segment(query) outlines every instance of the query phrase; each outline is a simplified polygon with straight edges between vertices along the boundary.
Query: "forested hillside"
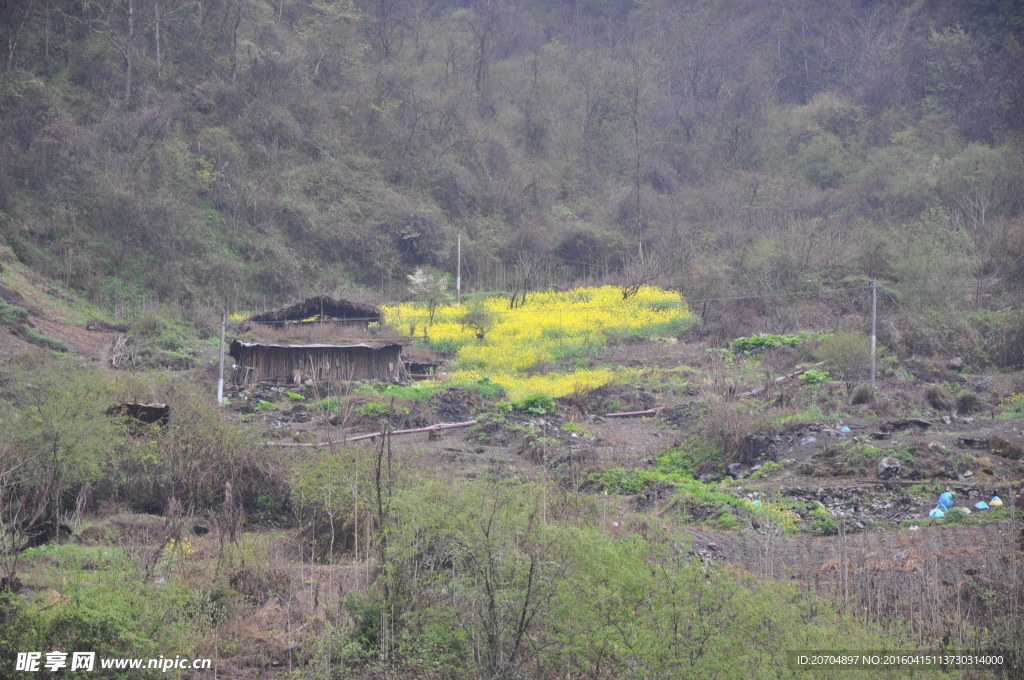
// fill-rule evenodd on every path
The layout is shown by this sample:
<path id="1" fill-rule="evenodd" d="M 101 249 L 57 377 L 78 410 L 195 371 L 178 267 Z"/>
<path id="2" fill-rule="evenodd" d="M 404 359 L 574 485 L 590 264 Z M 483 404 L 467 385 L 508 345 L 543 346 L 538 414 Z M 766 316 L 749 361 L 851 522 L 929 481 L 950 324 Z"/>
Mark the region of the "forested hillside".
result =
<path id="1" fill-rule="evenodd" d="M 1003 310 L 1024 282 L 1024 154 L 1020 153 L 1024 123 L 1024 7 L 1014 0 L 845 1 L 489 0 L 8 0 L 1 9 L 4 53 L 0 88 L 0 232 L 19 260 L 129 318 L 145 299 L 197 307 L 257 308 L 313 292 L 403 297 L 407 274 L 417 265 L 454 270 L 456 234 L 462 233 L 466 284 L 481 290 L 559 284 L 647 268 L 693 297 L 784 292 L 874 275 L 898 289 L 899 304 L 922 307 L 964 299 L 975 309 Z"/>

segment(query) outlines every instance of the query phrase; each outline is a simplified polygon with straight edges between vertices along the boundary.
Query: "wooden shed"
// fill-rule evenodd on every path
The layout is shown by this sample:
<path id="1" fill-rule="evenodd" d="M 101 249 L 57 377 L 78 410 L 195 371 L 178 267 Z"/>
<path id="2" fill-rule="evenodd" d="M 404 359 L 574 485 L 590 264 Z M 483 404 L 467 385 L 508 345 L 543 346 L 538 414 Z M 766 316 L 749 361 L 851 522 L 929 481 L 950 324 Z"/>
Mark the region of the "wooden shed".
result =
<path id="1" fill-rule="evenodd" d="M 310 344 L 289 344 L 239 340 L 232 341 L 229 352 L 236 365 L 234 383 L 241 385 L 264 381 L 291 384 L 297 384 L 310 380 L 357 380 L 388 381 L 402 379 L 405 370 L 402 359 L 402 345 L 391 341 L 377 342 L 369 341 L 347 344 L 314 343 Z"/>

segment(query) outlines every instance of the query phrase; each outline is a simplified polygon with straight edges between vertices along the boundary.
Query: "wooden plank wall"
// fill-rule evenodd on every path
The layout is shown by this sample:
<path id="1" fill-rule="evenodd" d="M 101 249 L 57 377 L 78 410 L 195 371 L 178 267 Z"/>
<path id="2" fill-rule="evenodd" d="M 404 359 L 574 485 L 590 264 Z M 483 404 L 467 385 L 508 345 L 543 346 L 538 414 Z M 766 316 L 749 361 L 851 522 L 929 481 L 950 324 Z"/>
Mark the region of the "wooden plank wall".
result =
<path id="1" fill-rule="evenodd" d="M 236 361 L 239 367 L 235 374 L 235 384 L 249 384 L 262 381 L 292 383 L 294 375 L 309 376 L 316 380 L 369 380 L 386 381 L 399 378 L 402 367 L 400 347 L 368 348 L 278 348 L 258 347 L 239 347 L 240 355 Z"/>

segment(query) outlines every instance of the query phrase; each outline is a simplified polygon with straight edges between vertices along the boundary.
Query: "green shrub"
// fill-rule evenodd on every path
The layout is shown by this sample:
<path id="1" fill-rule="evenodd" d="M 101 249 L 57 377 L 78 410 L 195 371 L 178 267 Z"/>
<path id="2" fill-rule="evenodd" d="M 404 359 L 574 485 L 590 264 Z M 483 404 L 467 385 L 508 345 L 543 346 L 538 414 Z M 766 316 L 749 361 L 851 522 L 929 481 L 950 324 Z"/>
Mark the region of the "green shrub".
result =
<path id="1" fill-rule="evenodd" d="M 814 350 L 814 357 L 823 363 L 843 380 L 849 391 L 857 380 L 861 379 L 867 375 L 870 369 L 871 359 L 871 347 L 870 338 L 863 333 L 851 330 L 842 330 L 822 339 L 818 346 Z"/>
<path id="2" fill-rule="evenodd" d="M 484 377 L 472 382 L 460 383 L 454 383 L 472 391 L 484 399 L 500 399 L 506 396 L 505 390 L 502 386 L 495 383 L 488 377 Z"/>
<path id="3" fill-rule="evenodd" d="M 944 523 L 951 524 L 959 524 L 964 522 L 970 516 L 970 512 L 964 508 L 960 507 L 952 507 L 945 512 Z"/>
<path id="4" fill-rule="evenodd" d="M 817 386 L 823 384 L 829 380 L 829 372 L 813 369 L 809 369 L 798 376 L 802 383 L 809 386 Z"/>
<path id="5" fill-rule="evenodd" d="M 822 332 L 802 331 L 797 333 L 781 335 L 765 333 L 761 333 L 750 336 L 737 338 L 731 343 L 730 349 L 735 352 L 741 352 L 745 354 L 759 353 L 769 349 L 774 349 L 786 346 L 797 346 L 809 341 L 819 340 L 826 336 Z"/>
<path id="6" fill-rule="evenodd" d="M 720 451 L 714 446 L 702 439 L 695 437 L 683 444 L 666 450 L 657 457 L 657 469 L 666 474 L 688 476 L 695 474 L 699 466 L 703 463 L 721 458 Z"/>
<path id="7" fill-rule="evenodd" d="M 543 415 L 554 412 L 556 407 L 554 400 L 550 396 L 544 395 L 533 395 L 514 403 L 513 406 L 516 410 L 533 415 Z"/>
<path id="8" fill-rule="evenodd" d="M 596 478 L 606 490 L 618 493 L 631 494 L 640 493 L 648 484 L 648 476 L 641 470 L 626 470 L 620 467 L 615 467 L 598 474 Z"/>

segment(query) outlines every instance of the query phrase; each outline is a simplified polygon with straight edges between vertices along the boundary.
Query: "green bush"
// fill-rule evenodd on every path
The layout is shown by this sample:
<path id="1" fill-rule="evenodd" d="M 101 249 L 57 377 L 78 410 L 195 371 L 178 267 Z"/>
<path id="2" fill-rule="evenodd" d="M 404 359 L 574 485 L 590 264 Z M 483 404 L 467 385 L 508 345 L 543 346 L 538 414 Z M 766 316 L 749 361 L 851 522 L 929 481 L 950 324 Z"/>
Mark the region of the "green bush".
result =
<path id="1" fill-rule="evenodd" d="M 474 392 L 482 398 L 490 400 L 493 399 L 500 399 L 506 396 L 504 388 L 500 385 L 494 382 L 488 377 L 484 377 L 475 381 L 463 383 L 454 383 Z"/>
<path id="2" fill-rule="evenodd" d="M 606 490 L 616 493 L 631 494 L 639 493 L 649 484 L 649 476 L 642 470 L 629 470 L 619 467 L 615 467 L 598 474 L 596 478 Z"/>
<path id="3" fill-rule="evenodd" d="M 700 464 L 720 458 L 720 451 L 708 442 L 696 437 L 683 444 L 666 450 L 657 457 L 657 469 L 664 473 L 687 476 L 695 474 Z"/>
<path id="4" fill-rule="evenodd" d="M 951 524 L 959 524 L 965 522 L 970 515 L 970 512 L 964 508 L 960 507 L 952 507 L 945 512 L 944 523 Z"/>
<path id="5" fill-rule="evenodd" d="M 829 372 L 815 369 L 808 369 L 798 376 L 800 381 L 804 384 L 810 386 L 817 386 L 826 383 L 829 377 Z"/>
<path id="6" fill-rule="evenodd" d="M 534 395 L 523 399 L 513 404 L 513 408 L 524 413 L 535 415 L 543 415 L 554 412 L 556 408 L 555 402 L 550 396 L 544 395 Z"/>
<path id="7" fill-rule="evenodd" d="M 863 333 L 851 330 L 842 330 L 822 339 L 814 351 L 815 358 L 821 361 L 845 383 L 849 391 L 853 384 L 867 375 L 870 369 L 871 361 L 871 349 L 870 338 Z"/>
<path id="8" fill-rule="evenodd" d="M 805 342 L 823 339 L 826 335 L 820 332 L 802 331 L 797 333 L 781 335 L 765 333 L 761 333 L 750 336 L 737 338 L 729 345 L 732 351 L 747 354 L 761 353 L 765 350 L 789 346 L 799 346 Z"/>

